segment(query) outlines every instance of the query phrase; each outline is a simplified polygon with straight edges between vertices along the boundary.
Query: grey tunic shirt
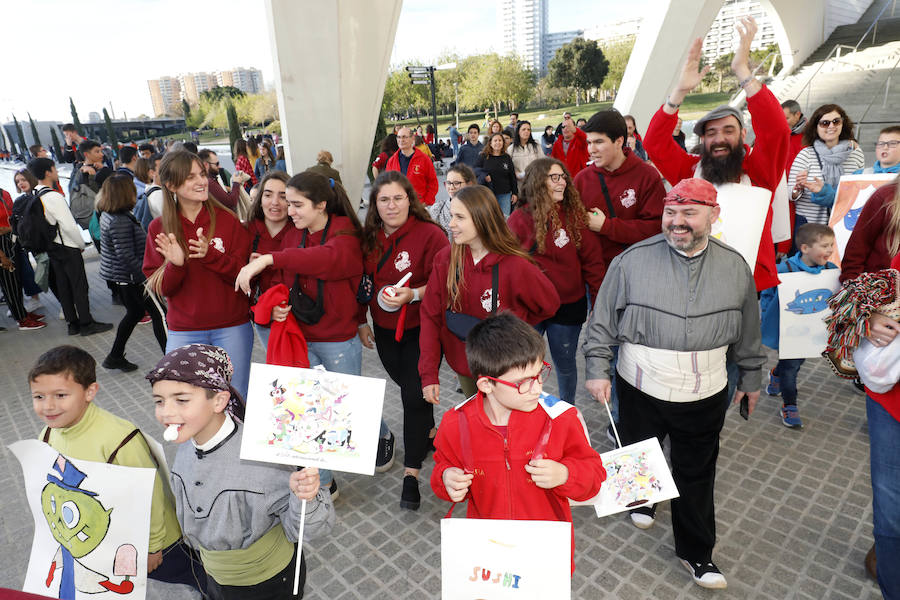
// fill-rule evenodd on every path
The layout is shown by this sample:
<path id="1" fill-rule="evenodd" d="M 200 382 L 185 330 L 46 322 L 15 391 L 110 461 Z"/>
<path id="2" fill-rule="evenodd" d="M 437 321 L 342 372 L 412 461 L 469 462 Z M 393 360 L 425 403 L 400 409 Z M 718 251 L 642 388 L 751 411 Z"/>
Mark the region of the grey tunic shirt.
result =
<path id="1" fill-rule="evenodd" d="M 626 249 L 612 261 L 599 291 L 583 348 L 586 356 L 586 379 L 610 379 L 613 347 L 625 342 L 661 349 L 685 352 L 701 351 L 728 346 L 728 358 L 736 363 L 740 373 L 737 389 L 748 393 L 759 390 L 765 356 L 760 345 L 760 319 L 754 280 L 745 260 L 737 251 L 711 237 L 705 251 L 688 258 L 671 248 L 663 235 L 659 234 Z"/>
<path id="2" fill-rule="evenodd" d="M 240 453 L 242 425 L 237 425 L 236 430 L 212 450 L 205 452 L 195 449 L 191 443 L 180 444 L 171 471 L 172 488 L 176 499 L 177 514 L 185 539 L 190 546 L 217 551 L 247 548 L 280 522 L 289 541 L 296 542 L 299 529 L 301 501 L 289 490 L 289 478 L 294 469 L 288 466 L 241 460 Z M 333 527 L 335 515 L 329 491 L 320 489 L 316 498 L 307 502 L 304 541 L 327 535 Z"/>

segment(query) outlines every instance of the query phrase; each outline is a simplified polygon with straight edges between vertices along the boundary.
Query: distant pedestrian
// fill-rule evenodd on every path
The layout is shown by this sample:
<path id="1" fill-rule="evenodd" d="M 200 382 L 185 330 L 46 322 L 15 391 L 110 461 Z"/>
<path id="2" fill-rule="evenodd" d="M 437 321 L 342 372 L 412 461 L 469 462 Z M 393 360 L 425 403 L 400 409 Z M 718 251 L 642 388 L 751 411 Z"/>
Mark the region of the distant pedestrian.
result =
<path id="1" fill-rule="evenodd" d="M 532 137 L 532 131 L 530 122 L 526 121 L 518 121 L 512 144 L 507 148 L 507 152 L 512 159 L 515 169 L 516 178 L 519 184 L 524 180 L 526 168 L 533 162 L 543 156 L 539 147 Z"/>
<path id="2" fill-rule="evenodd" d="M 314 172 L 341 183 L 341 177 L 339 172 L 331 166 L 334 161 L 333 155 L 328 150 L 320 150 L 317 155 L 316 164 L 308 168 L 307 171 Z"/>
<path id="3" fill-rule="evenodd" d="M 552 150 L 551 155 L 565 164 L 574 178 L 586 166 L 589 156 L 585 132 L 577 127 L 570 117 L 563 122 L 562 135 L 557 137 Z"/>
<path id="4" fill-rule="evenodd" d="M 372 164 L 372 170 L 373 178 L 377 178 L 380 173 L 385 170 L 389 159 L 396 153 L 399 148 L 397 141 L 397 137 L 396 133 L 391 133 L 386 136 L 382 142 L 380 152 Z"/>
<path id="5" fill-rule="evenodd" d="M 554 134 L 553 126 L 547 125 L 541 138 L 541 147 L 545 156 L 550 156 L 551 154 L 553 145 L 556 139 L 556 135 Z"/>
<path id="6" fill-rule="evenodd" d="M 467 134 L 467 140 L 459 149 L 456 158 L 455 164 L 464 164 L 474 169 L 475 164 L 484 146 L 480 139 L 480 127 L 476 124 L 472 124 L 468 127 Z"/>
<path id="7" fill-rule="evenodd" d="M 430 206 L 434 203 L 438 188 L 437 176 L 431 159 L 418 149 L 414 147 L 414 138 L 411 130 L 407 127 L 403 127 L 398 131 L 397 138 L 399 149 L 388 161 L 385 170 L 396 170 L 404 174 L 416 190 L 418 196 L 423 205 Z"/>
<path id="8" fill-rule="evenodd" d="M 248 144 L 244 139 L 240 139 L 235 142 L 233 150 L 234 161 L 236 172 L 242 172 L 249 176 L 243 183 L 245 190 L 247 190 L 258 182 L 258 180 L 254 172 L 253 165 L 248 154 Z"/>
<path id="9" fill-rule="evenodd" d="M 256 160 L 254 168 L 254 173 L 259 180 L 272 169 L 275 162 L 275 158 L 271 142 L 268 140 L 263 140 L 259 147 L 259 158 Z"/>
<path id="10" fill-rule="evenodd" d="M 518 187 L 512 158 L 506 153 L 505 144 L 502 133 L 493 133 L 489 139 L 489 143 L 484 149 L 476 162 L 475 169 L 476 175 L 493 191 L 504 217 L 509 217 L 512 206 L 517 202 Z"/>

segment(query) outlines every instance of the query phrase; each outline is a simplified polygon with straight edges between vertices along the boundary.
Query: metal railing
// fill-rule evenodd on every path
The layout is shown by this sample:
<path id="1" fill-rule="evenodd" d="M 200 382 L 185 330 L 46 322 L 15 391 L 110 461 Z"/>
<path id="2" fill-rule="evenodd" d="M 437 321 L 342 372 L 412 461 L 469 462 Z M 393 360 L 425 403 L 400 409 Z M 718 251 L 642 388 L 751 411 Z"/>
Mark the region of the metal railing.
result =
<path id="1" fill-rule="evenodd" d="M 758 71 L 763 67 L 770 58 L 773 58 L 769 68 L 768 76 L 770 79 L 773 77 L 775 68 L 782 53 L 774 51 L 766 55 L 759 64 L 755 67 L 751 73 L 752 78 L 756 76 Z M 735 106 L 743 101 L 745 94 L 744 90 L 741 87 L 736 92 L 729 100 L 728 105 Z"/>
<path id="2" fill-rule="evenodd" d="M 858 142 L 860 141 L 861 126 L 865 124 L 884 124 L 880 121 L 866 122 L 865 119 L 869 112 L 875 101 L 881 94 L 875 93 L 861 116 L 856 122 L 856 127 L 855 136 Z M 888 100 L 892 76 L 897 68 L 900 64 L 900 56 L 888 73 L 883 84 L 884 90 L 882 104 L 882 108 L 886 108 Z M 879 86 L 879 92 L 880 90 L 882 86 Z"/>

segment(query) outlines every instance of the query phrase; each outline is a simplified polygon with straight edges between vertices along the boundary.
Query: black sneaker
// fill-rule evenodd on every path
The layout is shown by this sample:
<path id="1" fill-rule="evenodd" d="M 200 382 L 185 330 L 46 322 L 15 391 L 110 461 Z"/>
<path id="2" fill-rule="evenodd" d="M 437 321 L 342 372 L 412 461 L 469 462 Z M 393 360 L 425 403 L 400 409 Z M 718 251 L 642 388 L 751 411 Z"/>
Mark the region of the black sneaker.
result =
<path id="1" fill-rule="evenodd" d="M 68 335 L 70 336 L 79 335 L 81 330 L 79 323 L 68 323 Z"/>
<path id="2" fill-rule="evenodd" d="M 679 557 L 680 561 L 691 574 L 694 581 L 699 586 L 710 589 L 725 589 L 727 586 L 727 582 L 724 576 L 715 564 L 711 562 L 692 562 Z"/>
<path id="3" fill-rule="evenodd" d="M 109 323 L 105 323 L 94 321 L 89 324 L 81 327 L 80 334 L 82 336 L 87 336 L 111 330 L 113 328 L 113 324 Z"/>
<path id="4" fill-rule="evenodd" d="M 339 493 L 337 485 L 335 480 L 332 481 L 329 487 L 329 491 L 332 501 L 334 501 L 339 498 Z"/>
<path id="5" fill-rule="evenodd" d="M 412 475 L 405 475 L 403 481 L 403 485 L 400 503 L 401 509 L 418 510 L 421 500 L 417 478 Z"/>
<path id="6" fill-rule="evenodd" d="M 376 461 L 375 471 L 381 473 L 388 471 L 392 466 L 394 462 L 394 435 L 391 433 L 389 438 L 379 438 Z"/>
<path id="7" fill-rule="evenodd" d="M 114 369 L 118 369 L 124 372 L 130 372 L 138 369 L 138 365 L 130 362 L 124 356 L 118 357 L 114 357 L 110 355 L 103 360 L 102 365 L 105 368 L 113 370 Z"/>

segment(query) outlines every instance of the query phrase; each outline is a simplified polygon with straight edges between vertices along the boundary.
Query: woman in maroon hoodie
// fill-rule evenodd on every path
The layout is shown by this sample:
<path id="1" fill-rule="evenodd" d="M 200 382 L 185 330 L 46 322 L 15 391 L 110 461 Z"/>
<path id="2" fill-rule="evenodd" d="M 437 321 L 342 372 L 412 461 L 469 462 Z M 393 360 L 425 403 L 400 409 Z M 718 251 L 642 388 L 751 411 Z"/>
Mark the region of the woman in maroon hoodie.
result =
<path id="1" fill-rule="evenodd" d="M 365 318 L 365 307 L 361 310 L 359 336 L 366 348 L 376 348 L 384 368 L 400 389 L 403 408 L 404 477 L 400 504 L 402 508 L 417 510 L 420 504 L 418 476 L 428 449 L 429 435 L 434 427 L 433 405 L 423 400 L 421 380 L 418 373 L 420 326 L 419 309 L 436 253 L 449 245 L 446 234 L 433 220 L 419 201 L 410 182 L 399 171 L 385 171 L 375 180 L 370 195 L 368 212 L 363 233 L 364 271 L 373 278 L 373 295 L 368 307 L 374 326 L 374 335 Z M 394 287 L 408 275 L 409 279 L 401 287 Z"/>
<path id="2" fill-rule="evenodd" d="M 546 332 L 554 364 L 561 398 L 574 405 L 577 386 L 576 354 L 580 332 L 588 312 L 587 287 L 591 298 L 595 298 L 606 269 L 599 240 L 589 230 L 586 210 L 564 164 L 554 158 L 542 158 L 531 163 L 526 169 L 523 184 L 523 197 L 526 204 L 514 212 L 508 221 L 509 227 L 518 238 L 522 248 L 529 252 L 559 293 L 561 305 L 556 314 L 536 326 L 541 333 Z"/>
<path id="3" fill-rule="evenodd" d="M 475 384 L 469 371 L 465 351 L 465 336 L 475 323 L 498 311 L 509 310 L 533 326 L 555 315 L 560 305 L 559 296 L 553 285 L 524 251 L 508 227 L 494 195 L 485 186 L 470 186 L 460 190 L 452 200 L 450 230 L 453 239 L 450 248 L 441 250 L 435 258 L 421 310 L 421 325 L 419 370 L 425 399 L 436 405 L 439 401 L 439 372 L 442 351 L 453 370 L 458 374 L 463 393 L 468 397 L 475 393 Z"/>
<path id="4" fill-rule="evenodd" d="M 251 293 L 251 281 L 266 269 L 283 269 L 291 289 L 292 306 L 272 308 L 272 320 L 284 320 L 292 310 L 307 341 L 310 366 L 323 365 L 327 370 L 357 376 L 361 374 L 362 346 L 357 334 L 359 306 L 357 299 L 357 291 L 363 269 L 360 242 L 361 225 L 343 187 L 335 180 L 308 171 L 293 176 L 287 183 L 286 194 L 289 215 L 296 228 L 286 235 L 281 250 L 260 255 L 239 271 L 233 289 Z M 375 468 L 383 471 L 389 469 L 393 459 L 392 435 L 383 420 Z M 330 471 L 319 470 L 322 487 L 330 487 L 334 499 L 337 490 Z"/>
<path id="5" fill-rule="evenodd" d="M 283 172 L 271 170 L 260 180 L 258 193 L 249 211 L 250 218 L 247 227 L 251 237 L 250 261 L 262 255 L 281 250 L 288 233 L 295 229 L 290 221 L 288 214 L 288 206 L 285 189 L 290 176 Z M 252 305 L 260 295 L 276 284 L 283 283 L 288 286 L 293 282 L 288 280 L 282 269 L 273 269 L 264 270 L 252 284 L 250 297 Z M 270 329 L 268 325 L 263 325 L 256 323 L 255 328 L 264 348 L 267 348 Z"/>
<path id="6" fill-rule="evenodd" d="M 143 263 L 143 272 L 148 278 L 147 287 L 168 301 L 166 353 L 190 343 L 202 343 L 223 347 L 228 353 L 234 365 L 233 385 L 245 399 L 247 391 L 253 334 L 249 319 L 249 303 L 247 297 L 233 290 L 233 281 L 249 254 L 250 240 L 247 232 L 235 215 L 209 195 L 205 166 L 199 156 L 187 151 L 166 153 L 159 165 L 158 178 L 163 187 L 163 214 L 149 225 Z"/>

